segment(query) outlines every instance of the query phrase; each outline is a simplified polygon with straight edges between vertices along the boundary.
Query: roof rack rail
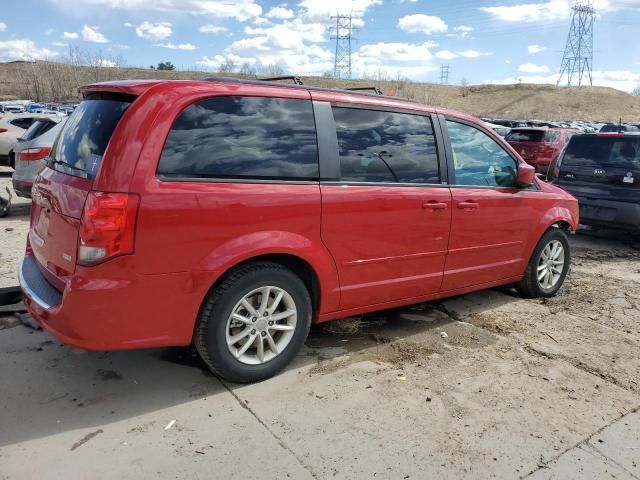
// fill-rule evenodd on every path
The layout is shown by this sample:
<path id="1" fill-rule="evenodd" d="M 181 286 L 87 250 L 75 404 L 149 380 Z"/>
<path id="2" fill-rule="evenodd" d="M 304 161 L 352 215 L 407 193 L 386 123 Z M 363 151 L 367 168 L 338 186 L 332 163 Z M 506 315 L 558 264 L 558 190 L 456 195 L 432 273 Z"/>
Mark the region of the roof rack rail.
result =
<path id="1" fill-rule="evenodd" d="M 384 95 L 384 94 L 380 88 L 373 86 L 371 87 L 355 87 L 345 88 L 345 90 L 354 91 L 372 91 L 376 94 L 379 95 Z"/>
<path id="2" fill-rule="evenodd" d="M 265 81 L 272 82 L 284 80 L 290 80 L 296 85 L 304 85 L 303 81 L 297 76 L 281 76 L 279 77 L 272 77 L 262 78 L 258 79 L 261 81 Z"/>

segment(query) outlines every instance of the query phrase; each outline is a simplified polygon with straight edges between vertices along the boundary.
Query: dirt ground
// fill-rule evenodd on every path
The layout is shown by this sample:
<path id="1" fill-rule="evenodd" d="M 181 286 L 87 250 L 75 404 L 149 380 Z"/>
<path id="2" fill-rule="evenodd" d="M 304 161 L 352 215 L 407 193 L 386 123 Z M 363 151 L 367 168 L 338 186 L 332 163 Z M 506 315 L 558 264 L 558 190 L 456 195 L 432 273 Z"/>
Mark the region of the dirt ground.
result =
<path id="1" fill-rule="evenodd" d="M 588 232 L 572 237 L 573 267 L 567 284 L 558 297 L 547 301 L 521 299 L 510 289 L 497 289 L 314 327 L 305 348 L 283 375 L 254 385 L 233 385 L 213 377 L 187 348 L 113 353 L 89 353 L 70 350 L 45 333 L 6 323 L 0 334 L 0 479 L 137 478 L 353 479 L 357 478 L 412 479 L 439 478 L 640 479 L 640 244 L 627 235 L 607 232 Z M 22 252 L 28 215 L 26 207 L 17 216 L 0 220 L 0 274 L 6 285 L 15 284 L 15 265 Z"/>

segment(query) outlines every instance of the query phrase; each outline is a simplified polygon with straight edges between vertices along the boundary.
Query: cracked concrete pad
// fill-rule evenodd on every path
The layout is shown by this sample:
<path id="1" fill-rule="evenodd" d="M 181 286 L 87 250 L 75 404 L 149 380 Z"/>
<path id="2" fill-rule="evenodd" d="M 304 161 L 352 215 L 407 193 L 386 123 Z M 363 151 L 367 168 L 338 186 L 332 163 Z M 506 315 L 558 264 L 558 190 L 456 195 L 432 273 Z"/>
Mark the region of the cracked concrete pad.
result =
<path id="1" fill-rule="evenodd" d="M 54 342 L 47 334 L 18 327 L 2 331 L 0 338 L 0 376 L 3 380 L 0 399 L 0 479 L 38 478 L 55 479 L 81 478 L 100 479 L 125 478 L 232 478 L 253 479 L 276 478 L 307 479 L 311 477 L 292 453 L 287 450 L 213 377 L 188 363 L 191 359 L 167 359 L 165 351 L 122 352 L 113 354 L 77 353 Z M 164 429 L 173 420 L 177 420 L 170 429 Z"/>
<path id="2" fill-rule="evenodd" d="M 596 449 L 636 476 L 640 478 L 640 410 L 627 415 L 618 421 L 609 426 L 601 432 L 590 439 L 589 444 L 592 448 Z"/>
<path id="3" fill-rule="evenodd" d="M 536 471 L 532 475 L 525 477 L 529 480 L 603 480 L 607 479 L 626 480 L 634 480 L 634 477 L 619 466 L 588 446 L 581 446 L 571 450 L 549 465 Z"/>
<path id="4" fill-rule="evenodd" d="M 504 340 L 483 349 L 451 348 L 420 361 L 420 365 L 390 366 L 369 361 L 347 365 L 326 375 L 309 374 L 309 369 L 288 372 L 263 384 L 233 387 L 234 391 L 318 478 L 405 478 L 406 474 L 413 478 L 515 478 L 535 469 L 540 461 L 549 461 L 636 405 L 637 399 L 632 393 L 606 383 L 561 361 L 532 356 Z M 406 380 L 398 380 L 400 373 Z"/>

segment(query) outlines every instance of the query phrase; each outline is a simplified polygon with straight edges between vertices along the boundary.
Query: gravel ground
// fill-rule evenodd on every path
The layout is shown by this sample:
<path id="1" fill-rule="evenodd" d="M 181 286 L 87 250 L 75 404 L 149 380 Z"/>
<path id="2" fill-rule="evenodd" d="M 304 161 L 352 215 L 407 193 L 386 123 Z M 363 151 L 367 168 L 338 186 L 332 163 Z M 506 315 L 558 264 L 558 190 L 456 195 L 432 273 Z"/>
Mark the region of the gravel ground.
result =
<path id="1" fill-rule="evenodd" d="M 0 330 L 0 479 L 43 478 L 211 478 L 282 479 L 427 478 L 640 479 L 640 247 L 630 236 L 604 232 L 572 236 L 574 263 L 568 282 L 558 297 L 547 301 L 521 299 L 510 289 L 498 289 L 376 314 L 313 328 L 304 350 L 282 375 L 262 383 L 244 386 L 226 383 L 210 375 L 187 348 L 110 353 L 90 353 L 71 350 L 44 333 L 17 326 Z M 0 222 L 0 278 L 15 285 L 15 269 L 22 252 L 28 216 L 27 210 Z"/>

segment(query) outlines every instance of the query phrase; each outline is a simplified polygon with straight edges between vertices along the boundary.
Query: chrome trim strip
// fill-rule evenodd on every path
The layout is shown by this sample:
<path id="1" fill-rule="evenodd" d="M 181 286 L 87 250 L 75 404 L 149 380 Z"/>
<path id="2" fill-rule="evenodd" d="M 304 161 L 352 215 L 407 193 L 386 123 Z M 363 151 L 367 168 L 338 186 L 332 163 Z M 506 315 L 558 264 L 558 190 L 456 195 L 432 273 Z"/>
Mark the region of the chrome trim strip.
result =
<path id="1" fill-rule="evenodd" d="M 24 258 L 20 266 L 19 272 L 19 283 L 24 292 L 28 296 L 41 307 L 47 310 L 53 309 L 53 306 L 49 304 L 40 298 L 29 286 L 26 282 L 24 278 L 23 272 L 22 272 L 24 264 Z"/>

